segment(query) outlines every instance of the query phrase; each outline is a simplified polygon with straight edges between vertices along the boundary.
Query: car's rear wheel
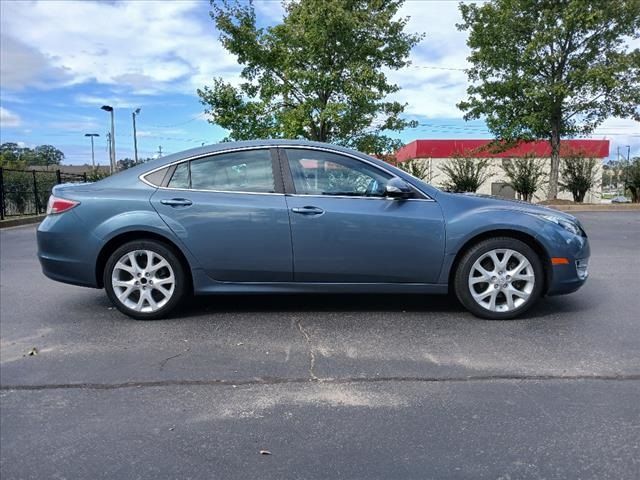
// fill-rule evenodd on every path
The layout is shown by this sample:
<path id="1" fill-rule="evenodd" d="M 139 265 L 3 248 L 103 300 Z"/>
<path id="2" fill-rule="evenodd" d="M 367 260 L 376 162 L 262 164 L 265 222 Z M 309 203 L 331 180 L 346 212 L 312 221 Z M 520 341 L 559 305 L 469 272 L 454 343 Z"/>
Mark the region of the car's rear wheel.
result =
<path id="1" fill-rule="evenodd" d="M 186 279 L 184 269 L 174 252 L 167 246 L 154 240 L 140 240 L 126 243 L 114 251 L 107 261 L 103 278 L 106 291 L 110 299 L 119 310 L 127 315 L 139 320 L 150 320 L 164 317 L 180 303 L 186 292 Z"/>
<path id="2" fill-rule="evenodd" d="M 519 240 L 507 236 L 485 240 L 473 246 L 467 251 L 459 262 L 454 281 L 455 292 L 461 303 L 470 311 L 477 316 L 488 319 L 503 320 L 515 318 L 533 306 L 543 292 L 544 272 L 540 258 L 530 246 Z"/>

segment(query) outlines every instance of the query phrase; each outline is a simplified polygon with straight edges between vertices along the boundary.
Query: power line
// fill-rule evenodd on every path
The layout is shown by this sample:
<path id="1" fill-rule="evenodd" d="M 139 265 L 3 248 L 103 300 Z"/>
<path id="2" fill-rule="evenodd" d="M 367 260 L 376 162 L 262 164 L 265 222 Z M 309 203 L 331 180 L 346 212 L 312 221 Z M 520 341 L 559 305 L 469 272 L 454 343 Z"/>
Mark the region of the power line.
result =
<path id="1" fill-rule="evenodd" d="M 203 117 L 206 115 L 206 112 L 202 112 L 186 121 L 168 125 L 144 125 L 153 128 L 167 128 L 179 126 L 184 125 Z"/>
<path id="2" fill-rule="evenodd" d="M 432 66 L 422 65 L 411 65 L 408 67 L 413 68 L 427 69 L 440 70 L 457 71 L 461 71 L 463 72 L 467 70 L 463 68 L 447 67 Z"/>

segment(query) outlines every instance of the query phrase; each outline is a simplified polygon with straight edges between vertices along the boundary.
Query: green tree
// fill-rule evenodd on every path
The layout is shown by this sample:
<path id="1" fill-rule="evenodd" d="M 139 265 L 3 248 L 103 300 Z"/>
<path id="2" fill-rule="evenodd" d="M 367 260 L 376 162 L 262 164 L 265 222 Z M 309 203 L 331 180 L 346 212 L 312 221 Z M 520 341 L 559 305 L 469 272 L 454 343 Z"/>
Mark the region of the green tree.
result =
<path id="1" fill-rule="evenodd" d="M 34 161 L 36 162 L 31 164 L 35 165 L 39 165 L 44 166 L 48 168 L 51 165 L 60 165 L 65 157 L 64 153 L 55 147 L 51 145 L 39 145 L 34 150 Z"/>
<path id="2" fill-rule="evenodd" d="M 597 160 L 594 158 L 587 158 L 582 152 L 573 152 L 564 157 L 561 167 L 561 177 L 559 183 L 561 190 L 572 192 L 574 202 L 582 203 L 587 192 L 595 186 L 597 173 Z"/>
<path id="3" fill-rule="evenodd" d="M 507 178 L 507 183 L 513 190 L 519 194 L 521 199 L 525 201 L 531 201 L 535 192 L 542 186 L 546 178 L 543 160 L 536 159 L 534 155 L 526 155 L 521 157 L 506 159 L 502 162 L 502 168 Z"/>
<path id="4" fill-rule="evenodd" d="M 457 28 L 469 32 L 467 44 L 471 48 L 469 76 L 468 98 L 457 106 L 465 112 L 465 119 L 485 118 L 489 128 L 497 138 L 509 141 L 524 139 L 547 139 L 551 146 L 551 164 L 548 199 L 556 198 L 560 160 L 560 139 L 564 136 L 590 133 L 608 117 L 640 118 L 640 49 L 629 50 L 627 39 L 640 37 L 640 0 L 493 0 L 483 4 L 460 4 L 463 21 Z"/>
<path id="5" fill-rule="evenodd" d="M 20 147 L 17 143 L 7 142 L 0 145 L 0 166 L 5 168 L 22 169 L 33 162 L 34 152 L 30 148 L 24 147 Z"/>
<path id="6" fill-rule="evenodd" d="M 229 0 L 212 1 L 211 15 L 220 33 L 223 47 L 236 56 L 244 67 L 241 73 L 242 83 L 237 87 L 216 78 L 212 86 L 197 90 L 211 122 L 230 130 L 228 140 L 260 138 L 302 138 L 351 146 L 373 154 L 387 153 L 395 149 L 397 142 L 386 136 L 384 132 L 401 130 L 416 123 L 401 118 L 405 105 L 385 100 L 388 95 L 398 91 L 400 87 L 387 81 L 384 69 L 399 70 L 407 65 L 411 48 L 423 37 L 403 32 L 408 18 L 397 18 L 397 13 L 404 0 L 284 0 L 285 16 L 282 23 L 265 28 L 257 27 L 254 6 Z"/>
<path id="7" fill-rule="evenodd" d="M 491 175 L 490 168 L 490 160 L 470 157 L 465 155 L 459 155 L 449 160 L 441 167 L 442 172 L 446 175 L 447 179 L 443 185 L 445 189 L 456 192 L 476 192 L 482 184 L 486 182 Z"/>

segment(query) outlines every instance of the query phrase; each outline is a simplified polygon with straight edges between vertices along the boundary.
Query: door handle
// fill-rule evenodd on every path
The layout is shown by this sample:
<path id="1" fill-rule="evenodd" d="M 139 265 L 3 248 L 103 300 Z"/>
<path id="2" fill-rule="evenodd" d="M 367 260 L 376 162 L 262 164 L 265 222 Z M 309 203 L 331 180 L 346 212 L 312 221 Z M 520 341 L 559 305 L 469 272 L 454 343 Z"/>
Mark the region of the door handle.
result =
<path id="1" fill-rule="evenodd" d="M 305 215 L 320 215 L 324 213 L 324 211 L 322 208 L 311 206 L 306 206 L 302 207 L 297 207 L 291 208 L 292 212 Z"/>
<path id="2" fill-rule="evenodd" d="M 174 207 L 184 207 L 192 205 L 192 201 L 182 198 L 174 198 L 172 199 L 164 199 L 159 202 L 163 204 Z"/>

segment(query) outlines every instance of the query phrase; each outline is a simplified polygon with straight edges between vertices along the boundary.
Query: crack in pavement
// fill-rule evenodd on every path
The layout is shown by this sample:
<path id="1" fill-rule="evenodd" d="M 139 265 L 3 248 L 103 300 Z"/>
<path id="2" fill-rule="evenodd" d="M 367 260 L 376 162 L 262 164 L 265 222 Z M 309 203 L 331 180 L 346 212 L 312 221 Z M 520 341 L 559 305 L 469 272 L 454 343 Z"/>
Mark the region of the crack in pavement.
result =
<path id="1" fill-rule="evenodd" d="M 164 359 L 159 364 L 159 370 L 162 371 L 164 367 L 167 363 L 170 360 L 181 356 L 185 353 L 189 352 L 190 351 L 190 347 L 189 347 L 182 352 Z"/>
<path id="2" fill-rule="evenodd" d="M 303 327 L 301 319 L 296 319 L 295 323 L 298 329 L 303 336 L 308 346 L 309 350 L 310 363 L 309 370 L 309 376 L 311 381 L 319 381 L 319 378 L 315 374 L 314 370 L 315 366 L 315 361 L 316 361 L 314 349 L 309 335 Z"/>
<path id="3" fill-rule="evenodd" d="M 310 382 L 308 377 L 298 378 L 263 377 L 243 380 L 212 379 L 208 380 L 173 380 L 109 383 L 81 383 L 18 385 L 0 385 L 0 391 L 20 390 L 25 391 L 64 389 L 97 390 L 112 390 L 130 388 L 141 388 L 179 386 L 241 386 L 262 385 L 301 384 Z M 640 381 L 640 374 L 596 375 L 517 375 L 503 374 L 499 375 L 466 376 L 456 377 L 352 377 L 319 379 L 315 376 L 315 381 L 322 384 L 346 384 L 369 383 L 400 382 L 427 383 L 440 383 L 453 382 L 457 383 L 495 381 L 603 381 Z"/>

